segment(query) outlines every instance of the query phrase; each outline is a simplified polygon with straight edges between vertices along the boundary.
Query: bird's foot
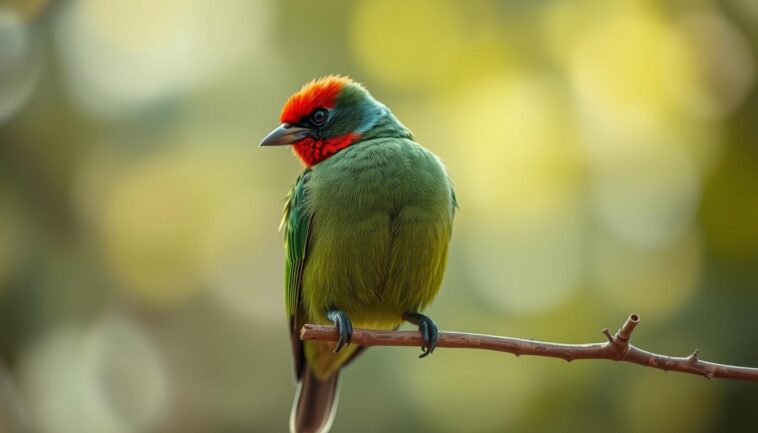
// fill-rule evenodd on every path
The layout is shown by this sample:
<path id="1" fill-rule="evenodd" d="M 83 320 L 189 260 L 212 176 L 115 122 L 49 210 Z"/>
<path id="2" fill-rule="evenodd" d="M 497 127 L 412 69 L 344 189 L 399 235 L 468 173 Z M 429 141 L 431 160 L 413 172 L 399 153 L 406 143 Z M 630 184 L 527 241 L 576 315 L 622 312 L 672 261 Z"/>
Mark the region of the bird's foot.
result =
<path id="1" fill-rule="evenodd" d="M 346 345 L 350 344 L 352 337 L 353 330 L 351 321 L 347 314 L 340 310 L 329 310 L 327 313 L 327 318 L 333 322 L 339 333 L 339 337 L 334 353 L 338 352 Z"/>
<path id="2" fill-rule="evenodd" d="M 436 348 L 439 337 L 438 328 L 431 318 L 416 312 L 407 312 L 403 315 L 403 319 L 418 326 L 419 332 L 421 332 L 423 339 L 422 354 L 418 357 L 422 358 L 427 356 L 432 353 L 435 348 Z"/>

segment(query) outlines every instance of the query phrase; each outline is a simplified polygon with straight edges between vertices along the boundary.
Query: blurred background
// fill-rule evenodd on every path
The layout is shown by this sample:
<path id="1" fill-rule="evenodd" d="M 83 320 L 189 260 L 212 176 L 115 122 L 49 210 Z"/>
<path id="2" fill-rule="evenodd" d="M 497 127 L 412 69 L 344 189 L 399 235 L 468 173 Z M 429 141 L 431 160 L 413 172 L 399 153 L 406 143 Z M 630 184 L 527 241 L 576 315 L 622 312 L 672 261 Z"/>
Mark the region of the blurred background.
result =
<path id="1" fill-rule="evenodd" d="M 349 74 L 364 84 L 449 165 L 460 203 L 445 286 L 429 311 L 441 328 L 565 342 L 602 341 L 601 327 L 617 328 L 631 311 L 643 317 L 633 342 L 648 350 L 684 356 L 697 347 L 707 360 L 758 367 L 758 95 L 755 81 L 758 46 L 758 2 L 751 0 L 640 1 L 558 0 L 523 2 L 429 0 L 297 1 L 0 0 L 0 433 L 285 432 L 294 389 L 284 308 L 282 234 L 277 231 L 284 196 L 303 167 L 287 149 L 257 149 L 257 142 L 276 125 L 283 101 L 306 81 L 330 73 Z M 603 361 L 566 362 L 475 351 L 440 350 L 421 362 L 412 348 L 373 348 L 343 374 L 342 399 L 333 432 L 607 432 L 697 432 L 758 431 L 758 387 L 751 383 L 719 381 Z"/>

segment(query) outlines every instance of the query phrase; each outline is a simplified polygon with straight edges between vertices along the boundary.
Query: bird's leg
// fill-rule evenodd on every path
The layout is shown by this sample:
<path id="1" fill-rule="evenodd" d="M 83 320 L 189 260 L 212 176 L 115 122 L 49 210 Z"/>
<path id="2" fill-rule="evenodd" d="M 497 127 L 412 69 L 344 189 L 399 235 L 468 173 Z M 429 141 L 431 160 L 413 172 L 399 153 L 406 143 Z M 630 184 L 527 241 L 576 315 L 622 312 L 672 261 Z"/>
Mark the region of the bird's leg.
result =
<path id="1" fill-rule="evenodd" d="M 432 319 L 418 312 L 407 312 L 403 314 L 403 319 L 418 326 L 419 331 L 422 334 L 424 343 L 421 349 L 423 353 L 418 357 L 422 358 L 425 357 L 432 353 L 436 346 L 439 338 L 439 334 L 437 326 L 432 320 Z"/>
<path id="2" fill-rule="evenodd" d="M 339 338 L 334 353 L 338 352 L 346 345 L 350 344 L 352 337 L 353 330 L 351 320 L 345 312 L 336 309 L 332 309 L 327 312 L 327 318 L 333 322 L 339 333 Z"/>

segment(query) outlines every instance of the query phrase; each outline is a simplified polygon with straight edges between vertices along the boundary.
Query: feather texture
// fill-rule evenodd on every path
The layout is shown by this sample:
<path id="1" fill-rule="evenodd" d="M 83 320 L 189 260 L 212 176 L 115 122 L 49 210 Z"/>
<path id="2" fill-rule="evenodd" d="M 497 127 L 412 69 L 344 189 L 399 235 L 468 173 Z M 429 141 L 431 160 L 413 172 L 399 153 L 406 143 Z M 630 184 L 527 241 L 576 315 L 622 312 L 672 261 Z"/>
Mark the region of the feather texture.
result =
<path id="1" fill-rule="evenodd" d="M 453 191 L 443 166 L 436 156 L 409 139 L 375 138 L 356 143 L 336 155 L 309 169 L 297 182 L 288 202 L 287 251 L 287 288 L 288 310 L 298 331 L 302 320 L 317 323 L 328 323 L 325 314 L 330 309 L 339 309 L 346 312 L 356 326 L 389 329 L 399 325 L 405 311 L 420 311 L 434 298 L 440 285 L 444 271 L 455 206 Z M 330 354 L 332 343 L 308 342 L 305 349 L 305 359 L 322 379 L 335 371 L 351 353 Z"/>

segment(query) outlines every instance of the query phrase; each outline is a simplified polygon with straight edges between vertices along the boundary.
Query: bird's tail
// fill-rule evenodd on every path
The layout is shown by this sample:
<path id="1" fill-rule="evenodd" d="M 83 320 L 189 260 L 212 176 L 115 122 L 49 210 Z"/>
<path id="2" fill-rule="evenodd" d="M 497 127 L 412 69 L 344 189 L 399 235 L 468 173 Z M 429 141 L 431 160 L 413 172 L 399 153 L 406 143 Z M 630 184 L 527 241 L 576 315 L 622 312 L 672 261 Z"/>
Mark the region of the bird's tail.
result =
<path id="1" fill-rule="evenodd" d="M 298 387 L 290 418 L 290 432 L 295 433 L 327 433 L 331 427 L 337 407 L 338 395 L 338 385 L 339 369 L 326 379 L 321 380 L 316 377 L 308 366 L 304 366 L 301 380 Z"/>

